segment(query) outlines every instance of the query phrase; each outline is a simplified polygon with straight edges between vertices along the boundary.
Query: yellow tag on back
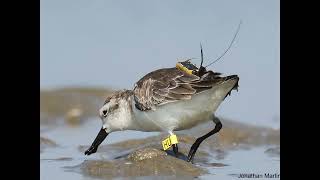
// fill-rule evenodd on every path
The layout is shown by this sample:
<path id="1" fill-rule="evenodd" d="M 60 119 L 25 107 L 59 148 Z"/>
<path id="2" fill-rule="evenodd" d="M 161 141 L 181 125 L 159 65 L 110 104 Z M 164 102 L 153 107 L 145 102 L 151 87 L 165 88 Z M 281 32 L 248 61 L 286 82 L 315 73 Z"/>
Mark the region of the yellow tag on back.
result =
<path id="1" fill-rule="evenodd" d="M 180 69 L 180 70 L 192 75 L 193 73 L 192 72 L 194 71 L 187 69 L 189 68 L 184 67 L 181 63 L 177 63 L 176 66 L 176 68 Z"/>
<path id="2" fill-rule="evenodd" d="M 162 141 L 162 145 L 164 150 L 166 150 L 170 148 L 173 144 L 177 144 L 178 142 L 177 136 L 173 134 L 174 135 L 170 135 L 169 137 Z"/>

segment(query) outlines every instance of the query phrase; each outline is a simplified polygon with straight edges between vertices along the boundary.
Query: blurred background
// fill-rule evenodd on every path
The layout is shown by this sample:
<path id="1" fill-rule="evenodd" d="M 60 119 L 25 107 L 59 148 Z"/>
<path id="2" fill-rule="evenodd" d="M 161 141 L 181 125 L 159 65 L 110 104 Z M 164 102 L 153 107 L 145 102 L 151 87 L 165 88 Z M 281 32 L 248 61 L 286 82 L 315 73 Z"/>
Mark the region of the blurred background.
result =
<path id="1" fill-rule="evenodd" d="M 280 15 L 280 5 L 278 0 L 200 0 L 164 0 L 160 1 L 142 0 L 40 0 L 40 161 L 40 177 L 47 180 L 62 179 L 86 179 L 124 177 L 149 177 L 181 174 L 192 178 L 200 176 L 202 180 L 215 178 L 226 180 L 240 173 L 280 173 Z M 146 132 L 128 131 L 111 133 L 99 148 L 96 154 L 84 156 L 84 152 L 92 142 L 101 127 L 101 121 L 98 117 L 98 111 L 107 96 L 115 90 L 122 89 L 132 89 L 135 82 L 151 71 L 161 68 L 174 67 L 178 59 L 196 58 L 200 58 L 200 41 L 204 51 L 204 66 L 217 58 L 225 51 L 232 39 L 241 20 L 241 29 L 231 49 L 221 60 L 208 68 L 226 75 L 237 74 L 240 78 L 238 92 L 234 91 L 225 100 L 215 113 L 222 119 L 223 127 L 220 132 L 206 140 L 199 149 L 195 157 L 196 165 L 177 160 L 171 156 L 166 156 L 167 166 L 163 166 L 162 160 L 155 159 L 151 167 L 146 163 L 133 162 L 129 165 L 121 161 L 138 149 L 148 151 L 144 147 L 153 147 L 158 153 L 161 149 L 161 139 L 168 135 L 155 132 Z M 199 127 L 176 133 L 181 140 L 178 151 L 186 154 L 197 137 L 213 129 L 212 121 Z M 199 59 L 192 60 L 199 66 Z M 209 172 L 203 174 L 203 170 Z"/>
<path id="2" fill-rule="evenodd" d="M 238 74 L 240 78 L 239 86 L 239 92 L 233 92 L 220 107 L 217 111 L 217 115 L 253 124 L 279 127 L 280 107 L 280 75 L 279 71 L 280 63 L 280 51 L 279 38 L 280 26 L 279 1 L 275 0 L 258 1 L 252 0 L 238 1 L 234 0 L 214 1 L 210 0 L 194 1 L 174 0 L 155 1 L 143 0 L 132 1 L 118 0 L 111 1 L 99 0 L 71 0 L 67 1 L 57 0 L 53 1 L 41 0 L 41 70 L 41 89 L 45 90 L 63 87 L 92 87 L 120 89 L 132 89 L 134 83 L 150 71 L 166 67 L 173 67 L 179 58 L 200 58 L 200 52 L 199 43 L 203 44 L 205 63 L 207 64 L 222 54 L 229 44 L 236 30 L 238 23 L 242 20 L 242 26 L 232 48 L 223 58 L 209 68 L 227 75 L 232 74 Z M 199 64 L 198 60 L 192 61 Z"/>

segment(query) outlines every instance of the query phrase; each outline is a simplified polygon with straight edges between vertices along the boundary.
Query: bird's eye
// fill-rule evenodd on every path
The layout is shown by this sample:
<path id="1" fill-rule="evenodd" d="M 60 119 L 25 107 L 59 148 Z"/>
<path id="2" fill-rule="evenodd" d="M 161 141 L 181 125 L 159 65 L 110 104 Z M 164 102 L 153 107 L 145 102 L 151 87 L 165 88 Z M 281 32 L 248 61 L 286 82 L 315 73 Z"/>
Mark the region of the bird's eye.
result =
<path id="1" fill-rule="evenodd" d="M 108 112 L 108 110 L 104 110 L 102 111 L 104 116 L 105 118 Z"/>

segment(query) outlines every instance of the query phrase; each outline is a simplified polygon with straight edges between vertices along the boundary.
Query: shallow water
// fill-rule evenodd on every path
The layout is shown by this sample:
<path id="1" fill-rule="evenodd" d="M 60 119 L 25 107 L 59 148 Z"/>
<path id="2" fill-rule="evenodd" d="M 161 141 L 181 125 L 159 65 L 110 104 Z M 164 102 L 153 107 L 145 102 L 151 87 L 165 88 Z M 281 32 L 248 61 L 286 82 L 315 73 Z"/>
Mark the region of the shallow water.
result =
<path id="1" fill-rule="evenodd" d="M 48 126 L 42 125 L 41 129 L 43 129 L 42 136 L 50 139 L 54 141 L 59 146 L 51 148 L 46 148 L 43 153 L 40 154 L 40 176 L 42 180 L 69 179 L 92 179 L 90 178 L 84 177 L 80 174 L 72 172 L 68 172 L 62 167 L 70 166 L 74 166 L 79 164 L 86 160 L 93 160 L 98 159 L 105 158 L 106 154 L 100 154 L 98 150 L 98 152 L 89 156 L 85 156 L 84 152 L 80 152 L 78 149 L 79 145 L 90 145 L 93 141 L 101 127 L 101 122 L 95 118 L 89 120 L 83 124 L 76 127 L 72 127 L 65 125 L 61 124 L 60 126 Z M 118 132 L 110 134 L 106 140 L 101 144 L 110 144 L 124 140 L 130 139 L 141 138 L 152 136 L 159 133 L 149 133 L 133 131 L 125 131 L 123 132 Z M 54 160 L 59 158 L 71 158 L 71 160 Z"/>
<path id="2" fill-rule="evenodd" d="M 95 118 L 86 121 L 78 126 L 69 126 L 63 123 L 54 126 L 46 125 L 41 125 L 41 136 L 53 140 L 57 145 L 56 147 L 45 147 L 40 155 L 40 176 L 42 180 L 69 179 L 67 180 L 78 179 L 83 179 L 88 180 L 96 178 L 85 175 L 80 170 L 70 169 L 68 167 L 78 166 L 86 160 L 95 160 L 108 159 L 112 158 L 116 154 L 107 154 L 98 150 L 97 153 L 85 157 L 84 152 L 80 151 L 79 146 L 83 145 L 87 146 L 91 144 L 99 130 L 101 125 L 101 122 Z M 265 145 L 238 149 L 228 151 L 226 155 L 221 158 L 214 155 L 212 157 L 208 162 L 195 162 L 194 166 L 198 166 L 208 170 L 209 174 L 206 174 L 199 177 L 201 179 L 210 179 L 214 178 L 223 180 L 230 179 L 238 179 L 239 174 L 246 173 L 262 174 L 266 173 L 275 174 L 275 173 L 280 174 L 280 155 L 273 149 L 276 145 L 269 145 Z M 110 134 L 102 145 L 110 144 L 126 140 L 144 138 L 160 134 L 155 132 L 123 131 Z M 163 176 L 159 179 L 171 179 L 175 177 L 167 177 Z M 149 179 L 149 177 L 142 177 L 134 179 Z M 119 179 L 125 179 L 123 178 L 119 177 Z"/>
<path id="3" fill-rule="evenodd" d="M 244 173 L 248 174 L 252 173 L 257 174 L 261 174 L 264 176 L 265 173 L 275 174 L 280 174 L 280 157 L 273 158 L 264 153 L 266 147 L 256 147 L 258 148 L 253 148 L 249 150 L 239 150 L 233 151 L 224 159 L 219 162 L 229 165 L 228 166 L 216 168 L 209 168 L 209 171 L 215 175 L 208 174 L 210 175 L 204 175 L 201 179 L 212 179 L 213 176 L 219 179 L 238 179 L 239 175 Z M 264 179 L 263 177 L 258 179 Z M 248 179 L 246 178 L 240 178 L 243 179 Z"/>

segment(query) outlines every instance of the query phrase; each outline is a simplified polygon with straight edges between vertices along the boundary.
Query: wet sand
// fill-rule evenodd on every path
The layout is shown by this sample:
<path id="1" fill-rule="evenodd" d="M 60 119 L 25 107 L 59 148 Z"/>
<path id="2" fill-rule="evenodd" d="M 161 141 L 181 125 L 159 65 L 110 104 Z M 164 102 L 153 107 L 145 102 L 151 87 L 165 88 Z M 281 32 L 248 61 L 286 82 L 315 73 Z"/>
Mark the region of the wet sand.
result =
<path id="1" fill-rule="evenodd" d="M 79 179 L 83 178 L 88 179 L 101 178 L 105 179 L 121 177 L 133 177 L 145 179 L 152 177 L 162 177 L 165 179 L 180 177 L 191 179 L 197 177 L 204 179 L 216 176 L 219 171 L 219 179 L 228 179 L 238 173 L 246 173 L 238 170 L 247 166 L 249 172 L 260 171 L 264 170 L 258 168 L 266 166 L 266 171 L 273 173 L 279 173 L 280 157 L 280 144 L 279 131 L 266 128 L 248 126 L 234 122 L 226 121 L 230 126 L 224 127 L 223 131 L 215 136 L 209 138 L 201 144 L 195 157 L 193 164 L 185 161 L 189 149 L 197 136 L 194 134 L 202 134 L 206 132 L 210 124 L 206 124 L 192 129 L 188 131 L 182 131 L 177 133 L 179 140 L 179 157 L 175 158 L 171 149 L 164 152 L 161 148 L 161 140 L 167 135 L 160 133 L 151 133 L 131 131 L 118 132 L 109 135 L 103 144 L 99 147 L 98 152 L 90 156 L 85 156 L 83 153 L 90 145 L 99 129 L 100 123 L 95 119 L 91 119 L 81 125 L 76 127 L 64 126 L 62 125 L 49 127 L 42 135 L 54 140 L 54 144 L 47 146 L 41 150 L 40 158 L 41 160 L 41 175 L 42 179 L 56 179 L 51 177 L 52 173 L 59 173 L 63 180 L 66 176 L 70 179 Z M 247 158 L 240 154 L 246 154 Z M 257 159 L 252 162 L 249 161 Z"/>

